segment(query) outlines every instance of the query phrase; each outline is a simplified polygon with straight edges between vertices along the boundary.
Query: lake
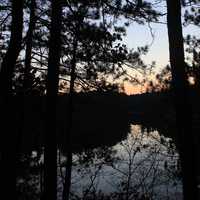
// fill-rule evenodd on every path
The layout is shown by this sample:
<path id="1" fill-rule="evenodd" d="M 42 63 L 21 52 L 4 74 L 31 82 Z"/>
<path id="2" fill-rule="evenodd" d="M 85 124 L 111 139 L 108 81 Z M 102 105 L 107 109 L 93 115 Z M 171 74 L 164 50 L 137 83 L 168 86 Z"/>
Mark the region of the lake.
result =
<path id="1" fill-rule="evenodd" d="M 125 139 L 112 146 L 105 146 L 92 149 L 88 149 L 80 153 L 74 154 L 73 159 L 72 185 L 71 192 L 77 198 L 101 199 L 101 196 L 105 197 L 108 196 L 112 199 L 182 199 L 181 179 L 180 176 L 179 159 L 178 154 L 174 145 L 172 139 L 162 136 L 156 131 L 148 132 L 139 125 L 131 125 L 130 131 Z M 59 169 L 60 181 L 62 183 L 62 178 L 61 174 L 65 172 L 62 167 L 62 173 Z M 64 157 L 62 156 L 60 165 L 62 166 L 65 161 Z M 62 185 L 59 190 L 62 191 Z"/>
<path id="2" fill-rule="evenodd" d="M 106 199 L 119 200 L 127 199 L 146 200 L 153 199 L 182 200 L 182 189 L 180 163 L 179 158 L 174 140 L 175 132 L 174 112 L 169 103 L 169 100 L 165 97 L 149 99 L 148 94 L 145 101 L 139 97 L 132 98 L 110 95 L 94 95 L 88 96 L 84 96 L 75 100 L 73 112 L 72 137 L 72 147 L 73 157 L 72 176 L 71 199 L 77 200 L 82 199 L 86 200 L 93 199 L 102 200 Z M 18 179 L 17 187 L 19 195 L 23 196 L 25 195 L 24 199 L 38 200 L 43 189 L 43 135 L 45 128 L 45 106 L 39 98 L 32 99 L 27 105 L 24 122 L 23 134 L 21 146 L 21 154 L 18 165 Z M 61 200 L 64 177 L 65 173 L 66 157 L 65 158 L 66 147 L 65 136 L 67 128 L 66 111 L 67 111 L 66 98 L 59 98 L 57 122 L 58 132 L 58 199 Z"/>
<path id="3" fill-rule="evenodd" d="M 129 129 L 125 137 L 124 136 L 118 141 L 114 140 L 116 144 L 110 143 L 107 139 L 107 146 L 105 143 L 94 147 L 93 145 L 85 147 L 81 150 L 74 151 L 73 158 L 71 195 L 71 199 L 136 199 L 140 200 L 153 199 L 157 200 L 159 199 L 182 200 L 182 188 L 180 170 L 179 157 L 172 139 L 163 136 L 157 131 L 146 129 L 140 125 L 130 124 Z M 40 176 L 42 172 L 38 169 L 43 163 L 43 154 L 41 149 L 41 153 L 33 150 L 29 158 L 29 166 L 30 164 L 29 178 L 24 177 L 24 183 L 22 179 L 18 187 L 22 190 L 28 190 L 23 186 L 27 181 L 32 182 L 29 189 L 35 194 L 35 199 L 37 199 L 40 188 L 39 186 L 42 180 Z M 62 184 L 65 172 L 65 164 L 66 162 L 65 153 L 58 149 L 58 199 L 62 200 Z M 115 135 L 119 135 L 117 131 Z"/>

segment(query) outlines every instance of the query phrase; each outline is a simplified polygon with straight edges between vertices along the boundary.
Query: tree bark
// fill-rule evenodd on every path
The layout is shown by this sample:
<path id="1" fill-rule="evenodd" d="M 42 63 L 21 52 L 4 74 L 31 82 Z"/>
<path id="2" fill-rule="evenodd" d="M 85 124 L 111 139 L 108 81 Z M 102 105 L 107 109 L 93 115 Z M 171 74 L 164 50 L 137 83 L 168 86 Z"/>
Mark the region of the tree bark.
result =
<path id="1" fill-rule="evenodd" d="M 197 194 L 197 188 L 195 172 L 196 165 L 195 160 L 194 140 L 194 135 L 192 124 L 192 115 L 191 108 L 189 100 L 189 96 L 187 80 L 186 73 L 186 65 L 184 59 L 183 34 L 182 36 L 181 10 L 181 5 L 180 0 L 167 0 L 167 17 L 168 27 L 169 49 L 170 59 L 172 74 L 172 84 L 174 95 L 174 102 L 176 111 L 177 133 L 177 138 L 179 145 L 179 150 L 182 168 L 183 184 L 183 194 L 185 200 L 198 199 Z"/>
<path id="2" fill-rule="evenodd" d="M 17 134 L 16 129 L 16 121 L 15 108 L 16 108 L 14 99 L 12 95 L 13 94 L 12 89 L 12 79 L 14 75 L 14 71 L 17 59 L 19 55 L 21 48 L 22 39 L 23 23 L 23 6 L 24 0 L 11 0 L 12 8 L 12 12 L 11 10 L 12 18 L 10 34 L 10 40 L 7 51 L 4 58 L 1 66 L 0 77 L 1 109 L 1 143 L 1 164 L 0 162 L 1 167 L 0 171 L 1 175 L 1 198 L 3 199 L 5 198 L 10 199 L 14 198 L 17 199 L 16 192 L 16 135 Z"/>
<path id="3" fill-rule="evenodd" d="M 45 138 L 44 161 L 44 199 L 52 200 L 56 200 L 57 196 L 57 146 L 56 123 L 56 117 L 58 88 L 59 76 L 59 64 L 60 60 L 61 42 L 61 30 L 62 8 L 60 0 L 53 0 L 51 5 L 52 9 L 51 14 L 51 26 L 50 30 L 49 53 L 48 65 L 47 86 L 47 102 L 46 129 Z"/>
<path id="4" fill-rule="evenodd" d="M 17 150 L 20 151 L 21 143 L 23 136 L 24 132 L 24 128 L 25 112 L 27 104 L 25 100 L 26 96 L 27 95 L 32 93 L 30 93 L 31 87 L 30 77 L 31 63 L 32 50 L 33 42 L 33 34 L 35 29 L 36 21 L 36 17 L 35 13 L 36 9 L 36 0 L 31 0 L 30 3 L 30 12 L 29 25 L 26 38 L 26 44 L 25 57 L 24 70 L 23 87 L 18 94 L 19 105 L 18 108 L 19 117 L 18 130 L 18 137 L 17 141 L 18 145 Z"/>
<path id="5" fill-rule="evenodd" d="M 0 75 L 0 80 L 1 94 L 6 95 L 12 94 L 12 79 L 14 72 L 15 65 L 21 49 L 22 38 L 23 22 L 23 0 L 12 0 L 12 14 L 11 33 L 10 40 L 9 44 L 8 49 L 2 63 Z"/>
<path id="6" fill-rule="evenodd" d="M 73 122 L 73 112 L 74 104 L 73 106 L 74 96 L 74 87 L 76 76 L 76 57 L 77 45 L 77 41 L 74 41 L 73 48 L 73 52 L 71 64 L 70 83 L 69 98 L 67 116 L 67 126 L 66 135 L 64 140 L 66 141 L 66 148 L 67 152 L 66 153 L 67 159 L 65 175 L 65 180 L 63 190 L 63 194 L 62 196 L 63 200 L 69 200 L 70 194 L 71 180 L 72 162 L 72 153 L 71 138 Z M 76 40 L 75 38 L 74 40 Z"/>
<path id="7" fill-rule="evenodd" d="M 29 92 L 31 85 L 29 77 L 30 72 L 31 68 L 31 60 L 32 54 L 33 40 L 33 36 L 35 28 L 36 22 L 36 13 L 35 15 L 36 9 L 36 2 L 35 0 L 31 0 L 30 5 L 30 15 L 29 28 L 27 34 L 26 43 L 25 60 L 25 66 L 24 77 L 24 81 L 23 90 L 24 94 L 31 93 Z"/>
<path id="8" fill-rule="evenodd" d="M 25 111 L 27 107 L 26 96 L 28 94 L 30 94 L 31 83 L 30 82 L 31 59 L 32 54 L 33 38 L 33 34 L 35 29 L 36 19 L 35 10 L 36 12 L 36 0 L 29 0 L 30 4 L 29 7 L 30 11 L 29 24 L 26 39 L 25 61 L 24 65 L 24 71 L 23 86 L 19 93 L 17 93 L 18 99 L 17 97 L 18 103 L 18 111 L 17 109 L 18 117 L 18 126 L 16 144 L 16 151 L 19 156 L 22 148 L 22 140 L 25 133 L 24 134 L 25 118 Z"/>

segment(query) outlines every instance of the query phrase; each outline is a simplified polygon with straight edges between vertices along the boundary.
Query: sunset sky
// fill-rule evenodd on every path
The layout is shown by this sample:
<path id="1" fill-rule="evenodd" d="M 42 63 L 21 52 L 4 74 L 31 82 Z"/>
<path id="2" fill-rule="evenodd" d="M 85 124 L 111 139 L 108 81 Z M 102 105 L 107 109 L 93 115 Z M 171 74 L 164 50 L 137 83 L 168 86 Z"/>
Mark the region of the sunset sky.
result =
<path id="1" fill-rule="evenodd" d="M 154 40 L 153 41 L 149 27 L 146 25 L 138 25 L 135 23 L 131 25 L 130 26 L 127 31 L 127 35 L 124 39 L 125 42 L 128 47 L 136 49 L 136 48 L 141 46 L 150 45 L 150 47 L 149 51 L 146 55 L 142 57 L 144 61 L 147 65 L 152 63 L 152 61 L 156 61 L 156 67 L 155 71 L 157 72 L 168 64 L 169 57 L 168 54 L 168 42 L 167 29 L 166 25 L 160 24 L 153 24 L 151 25 L 154 36 Z M 125 84 L 125 89 L 127 94 L 131 94 L 140 93 L 142 88 L 140 87 L 142 86 L 134 86 L 130 84 L 126 83 Z"/>
<path id="2" fill-rule="evenodd" d="M 133 48 L 135 49 L 139 46 L 150 45 L 150 47 L 149 51 L 147 55 L 143 56 L 143 59 L 146 64 L 151 64 L 153 60 L 154 61 L 156 62 L 156 67 L 155 71 L 158 72 L 168 64 L 169 64 L 169 56 L 168 43 L 167 24 L 153 23 L 150 24 L 151 28 L 151 31 L 147 24 L 145 25 L 139 25 L 135 23 L 134 23 L 129 26 L 127 30 L 127 35 L 124 39 L 124 41 L 129 48 Z M 185 36 L 189 34 L 195 35 L 199 35 L 199 29 L 193 25 L 189 25 L 189 26 L 183 28 L 183 35 Z M 126 83 L 125 86 L 126 93 L 129 94 L 140 93 L 141 91 L 141 86 L 134 86 L 130 84 Z M 164 16 L 161 20 L 162 22 L 166 22 L 166 16 Z M 152 37 L 151 32 L 152 31 L 154 35 L 154 40 Z M 162 6 L 161 10 L 164 12 L 164 8 Z"/>

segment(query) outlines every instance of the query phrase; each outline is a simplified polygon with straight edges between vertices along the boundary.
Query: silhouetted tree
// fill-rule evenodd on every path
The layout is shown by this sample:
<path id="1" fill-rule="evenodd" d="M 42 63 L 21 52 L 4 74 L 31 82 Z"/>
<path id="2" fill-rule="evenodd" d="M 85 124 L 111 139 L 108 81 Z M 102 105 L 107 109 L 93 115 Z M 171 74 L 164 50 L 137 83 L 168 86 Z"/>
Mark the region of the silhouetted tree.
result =
<path id="1" fill-rule="evenodd" d="M 184 13 L 184 25 L 188 25 L 191 24 L 199 27 L 200 25 L 200 18 L 199 7 L 200 1 L 198 0 L 190 0 L 188 1 L 184 0 L 185 4 L 182 5 L 186 8 L 186 9 Z"/>
<path id="2" fill-rule="evenodd" d="M 188 70 L 188 74 L 194 78 L 194 84 L 198 91 L 200 87 L 200 44 L 200 40 L 198 36 L 196 35 L 190 34 L 189 36 L 188 34 L 184 41 L 186 45 L 186 51 L 189 55 L 187 58 L 188 64 L 189 62 Z M 197 27 L 198 29 L 200 26 L 200 18 L 199 9 L 200 1 L 198 0 L 191 0 L 188 7 L 186 6 L 186 10 L 184 14 L 184 25 L 187 26 L 192 25 Z"/>
<path id="3" fill-rule="evenodd" d="M 23 22 L 23 5 L 24 1 L 22 0 L 16 1 L 18 0 L 14 0 L 10 2 L 12 3 L 11 10 L 12 19 L 11 26 L 10 35 L 10 39 L 7 51 L 4 56 L 1 66 L 0 77 L 1 106 L 2 124 L 1 130 L 6 131 L 2 134 L 1 143 L 1 183 L 2 194 L 1 198 L 4 198 L 5 195 L 7 199 L 8 198 L 16 198 L 15 193 L 15 186 L 16 182 L 15 175 L 15 169 L 16 153 L 15 155 L 16 147 L 16 141 L 17 137 L 15 128 L 16 124 L 14 100 L 12 96 L 12 81 L 14 74 L 15 65 L 21 49 L 22 38 Z M 12 124 L 9 127 L 8 124 Z M 12 139 L 9 138 L 12 137 Z"/>
<path id="4" fill-rule="evenodd" d="M 148 81 L 148 76 L 147 78 L 144 82 L 144 86 L 146 83 L 147 92 L 157 92 L 161 91 L 165 92 L 169 90 L 171 90 L 171 69 L 169 65 L 168 65 L 162 69 L 159 73 L 155 74 L 155 79 Z M 154 73 L 150 72 L 150 76 L 151 75 Z"/>
<path id="5" fill-rule="evenodd" d="M 51 25 L 50 30 L 49 53 L 48 64 L 47 87 L 47 96 L 46 127 L 45 138 L 44 161 L 44 199 L 53 200 L 57 199 L 57 146 L 56 123 L 56 117 L 57 113 L 56 111 L 58 90 L 59 70 L 60 57 L 61 43 L 61 27 L 62 9 L 62 5 L 60 0 L 52 0 L 51 5 Z"/>
<path id="6" fill-rule="evenodd" d="M 32 84 L 32 76 L 30 72 L 31 68 L 32 53 L 33 41 L 33 34 L 35 29 L 36 19 L 35 13 L 36 11 L 36 2 L 35 0 L 31 0 L 27 2 L 29 4 L 28 7 L 30 10 L 29 24 L 27 34 L 25 40 L 26 47 L 25 52 L 25 60 L 24 67 L 19 64 L 14 68 L 22 68 L 23 69 L 21 75 L 22 77 L 23 75 L 22 81 L 22 85 L 19 90 L 18 92 L 16 86 L 15 88 L 15 92 L 14 92 L 18 97 L 19 100 L 18 107 L 16 110 L 18 116 L 19 122 L 18 120 L 17 139 L 17 147 L 16 152 L 19 154 L 21 151 L 22 147 L 22 143 L 24 136 L 24 134 L 28 134 L 24 132 L 25 122 L 25 113 L 28 105 L 25 96 L 30 93 L 31 88 Z M 19 84 L 21 83 L 15 83 L 19 81 L 18 80 L 14 80 L 15 86 Z M 17 156 L 18 162 L 21 156 Z M 18 70 L 19 70 L 15 69 L 15 73 L 16 75 Z"/>
<path id="7" fill-rule="evenodd" d="M 5 95 L 11 94 L 12 92 L 12 79 L 14 75 L 15 64 L 21 49 L 22 38 L 23 22 L 23 0 L 17 1 L 13 0 L 12 3 L 12 16 L 11 31 L 10 40 L 9 44 L 8 49 L 3 59 L 3 61 L 1 67 L 0 80 L 1 93 Z"/>
<path id="8" fill-rule="evenodd" d="M 183 186 L 184 199 L 198 199 L 197 194 L 197 187 L 195 173 L 195 162 L 194 139 L 192 127 L 192 114 L 190 109 L 188 88 L 186 72 L 186 65 L 184 59 L 183 37 L 182 34 L 181 11 L 181 4 L 180 0 L 176 0 L 172 1 L 171 0 L 167 0 L 167 17 L 168 27 L 169 47 L 170 59 L 172 75 L 172 85 L 174 93 L 174 100 L 176 112 L 176 120 L 178 133 L 178 138 L 181 162 L 182 166 Z"/>
<path id="9" fill-rule="evenodd" d="M 111 7 L 116 3 L 112 2 L 106 1 L 99 5 L 99 3 L 94 1 L 89 2 L 81 1 L 73 1 L 66 5 L 68 9 L 65 10 L 66 18 L 64 21 L 63 38 L 65 48 L 61 49 L 63 50 L 64 67 L 62 73 L 70 76 L 69 91 L 69 98 L 68 115 L 67 119 L 68 127 L 66 127 L 66 133 L 67 155 L 66 174 L 63 193 L 63 199 L 68 199 L 69 197 L 70 186 L 72 157 L 70 143 L 72 125 L 73 97 L 74 90 L 76 86 L 76 80 L 81 80 L 85 84 L 93 85 L 88 89 L 93 89 L 96 87 L 98 91 L 103 91 L 109 89 L 115 89 L 115 85 L 110 84 L 106 84 L 106 78 L 110 76 L 116 79 L 126 74 L 126 71 L 122 67 L 124 63 L 129 63 L 130 65 L 143 67 L 144 65 L 140 58 L 140 55 L 147 52 L 148 48 L 138 48 L 138 51 L 131 51 L 129 52 L 126 46 L 120 43 L 114 45 L 115 42 L 122 40 L 122 36 L 125 32 L 125 27 L 114 26 L 114 30 L 110 27 L 109 22 L 106 21 L 105 16 L 113 15 L 112 10 L 117 8 Z M 101 20 L 100 23 L 91 23 L 91 19 L 95 22 L 97 20 Z M 146 3 L 142 6 L 146 7 Z M 124 7 L 120 9 L 125 9 Z"/>
<path id="10" fill-rule="evenodd" d="M 129 50 L 122 40 L 126 32 L 126 27 L 132 21 L 142 24 L 148 23 L 152 21 L 156 22 L 160 14 L 153 9 L 152 4 L 146 1 L 139 0 L 125 1 L 119 0 L 115 1 L 111 0 L 100 1 L 88 0 L 57 1 L 39 0 L 26 0 L 30 14 L 24 8 L 25 16 L 29 16 L 29 20 L 24 22 L 27 32 L 22 39 L 23 13 L 22 1 L 13 1 L 13 6 L 10 44 L 1 67 L 1 86 L 2 94 L 21 94 L 25 95 L 30 94 L 44 95 L 46 93 L 47 102 L 46 107 L 47 111 L 44 156 L 45 167 L 44 184 L 44 199 L 52 200 L 56 199 L 57 175 L 57 152 L 56 129 L 56 113 L 57 97 L 59 89 L 59 79 L 67 79 L 67 85 L 69 89 L 69 100 L 67 110 L 67 124 L 66 131 L 67 157 L 66 174 L 63 195 L 63 199 L 69 199 L 72 161 L 71 138 L 73 103 L 74 90 L 95 90 L 99 92 L 106 91 L 117 91 L 118 87 L 115 81 L 122 77 L 125 80 L 133 80 L 131 76 L 127 76 L 127 72 L 124 66 L 131 68 L 146 68 L 145 64 L 141 61 L 141 55 L 147 53 L 149 47 L 142 47 L 135 50 Z M 124 18 L 126 22 L 121 26 L 118 25 L 117 20 L 120 16 Z M 13 112 L 8 112 L 7 107 L 3 109 L 6 113 L 5 122 Z M 16 63 L 20 50 L 24 50 L 18 63 Z M 62 17 L 62 6 L 65 5 L 64 14 Z M 21 101 L 20 109 L 25 102 Z M 48 81 L 45 88 L 44 81 Z M 22 116 L 21 124 L 22 123 L 25 116 Z M 12 128 L 8 128 L 9 132 L 12 132 Z M 9 155 L 14 155 L 12 150 Z M 60 26 L 63 18 L 63 26 Z M 8 108 L 12 111 L 12 106 Z M 110 77 L 113 81 L 109 82 Z M 110 21 L 112 16 L 114 20 Z M 15 109 L 19 112 L 19 108 Z"/>
<path id="11" fill-rule="evenodd" d="M 189 64 L 188 65 L 187 72 L 189 77 L 193 77 L 194 79 L 194 85 L 197 90 L 198 91 L 200 87 L 200 53 L 199 49 L 200 45 L 200 40 L 195 36 L 187 35 L 187 36 L 184 41 L 186 45 L 186 51 L 189 55 L 187 59 L 187 60 Z"/>
<path id="12" fill-rule="evenodd" d="M 29 25 L 27 34 L 26 39 L 26 43 L 25 60 L 24 78 L 24 83 L 23 87 L 24 91 L 22 91 L 26 94 L 30 89 L 31 83 L 29 83 L 30 81 L 30 75 L 31 65 L 32 55 L 33 39 L 36 23 L 36 0 L 30 0 L 29 5 L 30 10 L 30 14 Z"/>

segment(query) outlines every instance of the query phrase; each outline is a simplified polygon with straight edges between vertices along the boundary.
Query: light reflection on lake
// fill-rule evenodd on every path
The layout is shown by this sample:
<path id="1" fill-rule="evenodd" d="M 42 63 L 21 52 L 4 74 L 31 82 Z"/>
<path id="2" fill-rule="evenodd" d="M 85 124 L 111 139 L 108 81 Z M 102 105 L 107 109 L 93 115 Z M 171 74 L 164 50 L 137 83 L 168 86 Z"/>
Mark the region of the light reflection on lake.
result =
<path id="1" fill-rule="evenodd" d="M 140 125 L 131 125 L 127 138 L 113 146 L 108 147 L 104 146 L 86 150 L 80 153 L 74 154 L 73 159 L 72 184 L 71 193 L 71 199 L 105 199 L 109 196 L 109 199 L 136 199 L 141 200 L 152 199 L 156 199 L 182 200 L 182 195 L 180 173 L 178 162 L 178 155 L 175 146 L 170 138 L 163 137 L 156 131 L 146 132 L 148 131 L 142 129 Z M 59 176 L 59 192 L 58 195 L 61 200 L 62 183 L 62 178 Z M 60 165 L 64 166 L 65 159 L 62 155 Z M 59 174 L 64 173 L 64 168 L 60 167 L 58 171 Z"/>

